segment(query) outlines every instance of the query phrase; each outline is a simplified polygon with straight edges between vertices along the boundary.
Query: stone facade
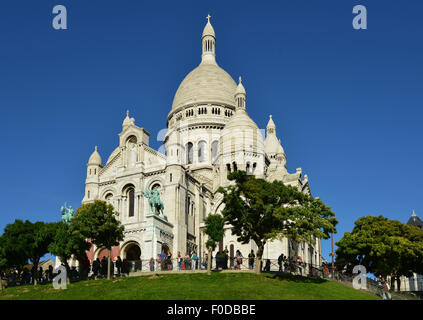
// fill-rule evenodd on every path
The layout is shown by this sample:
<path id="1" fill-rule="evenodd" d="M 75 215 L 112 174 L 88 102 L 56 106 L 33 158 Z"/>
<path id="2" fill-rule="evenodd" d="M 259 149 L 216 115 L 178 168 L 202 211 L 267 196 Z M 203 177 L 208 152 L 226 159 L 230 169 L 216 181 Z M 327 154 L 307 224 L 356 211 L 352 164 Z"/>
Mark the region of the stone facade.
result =
<path id="1" fill-rule="evenodd" d="M 286 155 L 276 134 L 276 127 L 271 116 L 265 132 L 259 129 L 246 110 L 246 92 L 240 77 L 238 85 L 216 62 L 216 38 L 213 27 L 208 20 L 202 36 L 202 57 L 200 65 L 187 75 L 176 92 L 171 110 L 167 118 L 167 129 L 162 150 L 157 151 L 149 147 L 149 132 L 135 124 L 135 119 L 130 117 L 128 112 L 122 126 L 122 131 L 119 135 L 119 145 L 112 153 L 104 165 L 96 147 L 87 164 L 87 176 L 83 204 L 99 199 L 111 203 L 120 214 L 119 218 L 125 227 L 125 239 L 111 253 L 126 258 L 130 248 L 139 247 L 140 259 L 147 260 L 158 255 L 163 247 L 170 248 L 174 258 L 179 250 L 182 255 L 195 249 L 202 257 L 206 251 L 205 245 L 204 220 L 207 215 L 222 212 L 222 195 L 217 192 L 218 187 L 228 185 L 227 175 L 229 171 L 242 169 L 256 176 L 272 181 L 278 179 L 310 195 L 310 190 L 307 175 L 303 176 L 301 169 L 297 169 L 295 173 L 288 173 L 286 165 Z M 315 239 L 314 243 L 299 244 L 299 253 L 305 262 L 321 265 L 321 248 L 319 239 Z M 159 188 L 167 221 L 151 213 L 147 198 L 143 196 L 145 189 Z M 238 243 L 228 227 L 221 248 L 227 248 L 231 253 L 239 249 L 245 258 L 251 250 L 257 249 L 254 243 L 244 244 Z M 286 239 L 265 244 L 264 259 L 277 259 L 281 253 L 289 255 L 291 246 Z M 101 248 L 92 248 L 89 259 L 94 259 L 101 253 Z"/>

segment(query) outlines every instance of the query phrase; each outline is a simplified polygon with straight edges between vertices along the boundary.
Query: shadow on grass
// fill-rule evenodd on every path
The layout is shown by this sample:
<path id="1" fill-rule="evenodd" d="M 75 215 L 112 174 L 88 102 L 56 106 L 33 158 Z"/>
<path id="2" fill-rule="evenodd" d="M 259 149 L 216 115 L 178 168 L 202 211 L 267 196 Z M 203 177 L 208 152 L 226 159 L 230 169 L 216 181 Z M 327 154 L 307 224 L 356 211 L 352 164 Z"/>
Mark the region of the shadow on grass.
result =
<path id="1" fill-rule="evenodd" d="M 269 273 L 265 273 L 265 277 L 269 279 L 274 279 L 282 281 L 282 280 L 287 281 L 299 283 L 314 283 L 318 284 L 327 282 L 327 280 L 319 278 L 314 278 L 297 275 L 286 274 L 282 273 L 274 272 L 267 272 Z"/>

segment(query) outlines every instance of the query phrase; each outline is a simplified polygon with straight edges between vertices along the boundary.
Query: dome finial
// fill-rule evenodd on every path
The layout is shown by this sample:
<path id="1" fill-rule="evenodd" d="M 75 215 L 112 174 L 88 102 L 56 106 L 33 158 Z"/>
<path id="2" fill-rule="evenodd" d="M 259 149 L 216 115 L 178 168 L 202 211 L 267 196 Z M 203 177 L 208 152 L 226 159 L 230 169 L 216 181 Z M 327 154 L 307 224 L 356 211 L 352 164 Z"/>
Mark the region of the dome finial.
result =
<path id="1" fill-rule="evenodd" d="M 127 110 L 126 113 L 127 117 L 129 117 L 129 110 Z"/>
<path id="2" fill-rule="evenodd" d="M 209 23 L 210 23 L 210 19 L 211 17 L 209 13 L 206 18 L 207 18 L 208 22 Z"/>
<path id="3" fill-rule="evenodd" d="M 242 78 L 243 77 L 239 76 L 239 84 L 243 83 L 242 82 Z"/>
<path id="4" fill-rule="evenodd" d="M 95 147 L 95 151 L 98 151 L 98 147 L 96 145 Z"/>

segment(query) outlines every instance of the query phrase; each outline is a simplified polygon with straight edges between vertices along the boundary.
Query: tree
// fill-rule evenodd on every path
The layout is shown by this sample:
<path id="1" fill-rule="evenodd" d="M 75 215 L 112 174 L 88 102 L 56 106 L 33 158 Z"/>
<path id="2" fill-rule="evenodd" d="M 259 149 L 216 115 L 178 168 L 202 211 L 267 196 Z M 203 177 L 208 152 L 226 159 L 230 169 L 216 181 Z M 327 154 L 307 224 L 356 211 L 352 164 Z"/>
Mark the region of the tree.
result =
<path id="1" fill-rule="evenodd" d="M 78 232 L 86 238 L 88 238 L 98 247 L 104 247 L 108 249 L 108 265 L 107 278 L 110 279 L 111 250 L 112 246 L 119 245 L 119 241 L 123 240 L 123 234 L 124 228 L 116 217 L 120 214 L 115 211 L 112 205 L 100 200 L 95 200 L 94 202 L 82 205 L 81 207 L 77 209 L 75 216 L 70 220 L 70 233 Z"/>
<path id="2" fill-rule="evenodd" d="M 205 233 L 208 235 L 208 239 L 206 243 L 206 247 L 208 248 L 208 265 L 207 270 L 208 274 L 211 274 L 211 260 L 212 252 L 216 247 L 217 243 L 223 240 L 224 234 L 224 220 L 222 216 L 218 214 L 210 214 L 205 220 Z"/>
<path id="3" fill-rule="evenodd" d="M 291 186 L 286 186 L 280 181 L 269 182 L 263 179 L 256 178 L 252 175 L 247 175 L 245 171 L 236 171 L 228 175 L 228 179 L 236 183 L 225 188 L 220 187 L 218 191 L 222 193 L 225 206 L 222 212 L 225 221 L 232 225 L 232 233 L 238 237 L 238 241 L 245 244 L 252 240 L 256 243 L 258 248 L 257 253 L 256 273 L 260 273 L 262 256 L 265 244 L 271 240 L 287 237 L 296 241 L 309 241 L 313 237 L 328 239 L 331 233 L 336 231 L 335 227 L 337 222 L 333 212 L 319 199 L 314 199 Z"/>
<path id="4" fill-rule="evenodd" d="M 417 227 L 405 224 L 395 220 L 389 220 L 381 215 L 379 216 L 365 216 L 355 221 L 355 225 L 351 232 L 346 232 L 340 241 L 336 242 L 337 247 L 336 252 L 337 258 L 336 263 L 341 269 L 347 265 L 363 265 L 368 272 L 384 278 L 391 276 L 392 285 L 396 278 L 399 290 L 400 282 L 400 276 L 405 276 L 409 277 L 414 273 L 423 273 L 423 232 Z"/>
<path id="5" fill-rule="evenodd" d="M 18 219 L 12 224 L 6 225 L 2 238 L 3 249 L 9 266 L 21 267 L 27 263 L 29 259 L 32 264 L 34 269 L 33 276 L 35 285 L 37 284 L 38 266 L 40 259 L 49 252 L 48 247 L 52 240 L 54 235 L 55 225 L 54 223 L 37 222 L 33 223 L 27 220 L 24 222 Z"/>
<path id="6" fill-rule="evenodd" d="M 70 266 L 69 268 L 68 260 L 73 256 L 79 258 L 86 254 L 85 252 L 90 249 L 91 245 L 86 239 L 85 235 L 82 235 L 80 231 L 76 229 L 70 230 L 70 226 L 65 222 L 61 221 L 56 223 L 56 230 L 53 239 L 48 248 L 51 253 L 60 258 L 60 259 L 65 265 L 67 273 L 67 282 L 69 282 Z"/>

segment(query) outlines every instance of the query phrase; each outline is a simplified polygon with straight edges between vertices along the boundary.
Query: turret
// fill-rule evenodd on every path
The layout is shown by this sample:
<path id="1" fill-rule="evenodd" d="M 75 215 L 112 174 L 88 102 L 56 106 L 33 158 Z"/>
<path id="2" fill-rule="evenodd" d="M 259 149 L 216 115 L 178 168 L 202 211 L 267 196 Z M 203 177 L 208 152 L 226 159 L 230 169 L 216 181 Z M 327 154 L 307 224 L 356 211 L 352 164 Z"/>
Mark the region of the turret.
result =
<path id="1" fill-rule="evenodd" d="M 95 146 L 95 150 L 90 157 L 87 164 L 87 171 L 86 188 L 86 192 L 83 201 L 90 201 L 94 199 L 97 195 L 98 191 L 99 172 L 102 167 L 102 160 L 100 155 L 98 152 L 97 146 Z"/>
<path id="2" fill-rule="evenodd" d="M 245 109 L 246 107 L 246 92 L 244 87 L 242 84 L 242 79 L 240 75 L 239 80 L 239 82 L 237 88 L 235 92 L 235 98 L 236 106 L 237 110 L 238 108 Z"/>
<path id="3" fill-rule="evenodd" d="M 286 156 L 283 148 L 280 141 L 277 137 L 276 132 L 276 126 L 270 114 L 268 123 L 266 128 L 265 151 L 267 155 L 271 162 L 277 162 L 286 167 Z"/>

